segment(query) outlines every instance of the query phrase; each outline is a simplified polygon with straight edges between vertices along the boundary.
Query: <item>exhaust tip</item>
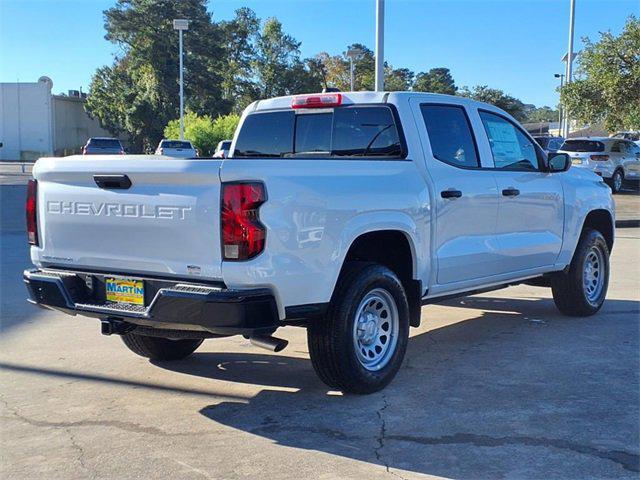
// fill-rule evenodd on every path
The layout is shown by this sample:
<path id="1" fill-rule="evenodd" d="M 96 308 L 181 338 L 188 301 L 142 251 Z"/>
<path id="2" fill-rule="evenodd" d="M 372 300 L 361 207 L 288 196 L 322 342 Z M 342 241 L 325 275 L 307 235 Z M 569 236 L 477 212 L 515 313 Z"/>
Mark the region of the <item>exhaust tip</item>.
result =
<path id="1" fill-rule="evenodd" d="M 117 319 L 108 318 L 101 320 L 101 333 L 107 336 L 114 335 L 123 335 L 135 329 L 135 326 L 125 322 Z"/>
<path id="2" fill-rule="evenodd" d="M 254 345 L 258 347 L 266 349 L 275 353 L 282 351 L 288 344 L 288 340 L 281 339 L 271 336 L 252 336 L 249 341 Z"/>

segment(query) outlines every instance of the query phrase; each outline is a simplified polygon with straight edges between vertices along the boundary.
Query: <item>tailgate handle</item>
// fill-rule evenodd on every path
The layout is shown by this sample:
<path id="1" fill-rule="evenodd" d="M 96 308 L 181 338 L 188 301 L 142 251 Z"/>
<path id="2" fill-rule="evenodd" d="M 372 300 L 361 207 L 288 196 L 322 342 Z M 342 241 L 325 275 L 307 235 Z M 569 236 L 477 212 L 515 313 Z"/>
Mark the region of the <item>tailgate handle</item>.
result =
<path id="1" fill-rule="evenodd" d="M 132 183 L 128 176 L 123 174 L 118 174 L 114 175 L 94 175 L 93 178 L 98 187 L 105 189 L 128 189 L 131 187 Z"/>

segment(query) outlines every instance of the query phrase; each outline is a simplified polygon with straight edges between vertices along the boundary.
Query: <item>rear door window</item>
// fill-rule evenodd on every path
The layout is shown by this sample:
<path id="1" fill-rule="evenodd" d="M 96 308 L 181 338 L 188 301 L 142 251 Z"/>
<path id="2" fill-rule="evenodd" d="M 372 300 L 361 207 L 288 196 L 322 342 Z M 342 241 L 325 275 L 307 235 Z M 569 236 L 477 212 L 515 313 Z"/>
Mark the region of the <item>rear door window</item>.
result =
<path id="1" fill-rule="evenodd" d="M 391 108 L 387 106 L 346 106 L 331 110 L 295 112 L 291 110 L 250 114 L 246 118 L 238 135 L 233 158 L 262 157 L 309 157 L 314 158 L 371 157 L 399 158 L 404 156 L 404 149 L 401 135 Z"/>
<path id="2" fill-rule="evenodd" d="M 455 166 L 470 168 L 479 167 L 479 161 L 474 139 L 470 124 L 463 107 L 451 105 L 432 105 L 426 104 L 420 106 L 429 137 L 433 154 L 436 159 Z"/>
<path id="3" fill-rule="evenodd" d="M 614 142 L 611 146 L 610 151 L 614 153 L 620 153 L 624 152 L 624 142 L 620 141 L 616 141 L 618 142 Z"/>
<path id="4" fill-rule="evenodd" d="M 629 155 L 633 155 L 635 154 L 637 145 L 634 142 L 630 141 L 626 141 L 624 144 L 623 148 L 623 152 Z"/>

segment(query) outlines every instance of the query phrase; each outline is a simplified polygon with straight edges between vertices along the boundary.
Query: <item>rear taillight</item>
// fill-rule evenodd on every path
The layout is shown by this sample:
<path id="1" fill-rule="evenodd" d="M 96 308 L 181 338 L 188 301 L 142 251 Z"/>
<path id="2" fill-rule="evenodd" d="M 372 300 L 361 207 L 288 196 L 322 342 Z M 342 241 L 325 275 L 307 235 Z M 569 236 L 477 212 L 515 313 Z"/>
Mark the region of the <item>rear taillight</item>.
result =
<path id="1" fill-rule="evenodd" d="M 266 233 L 265 228 L 259 221 L 259 208 L 266 200 L 266 192 L 263 184 L 256 182 L 243 182 L 222 184 L 222 199 L 221 212 L 223 260 L 246 260 L 255 257 L 264 250 Z"/>
<path id="2" fill-rule="evenodd" d="M 608 161 L 609 159 L 609 155 L 590 155 L 590 160 L 595 161 Z"/>
<path id="3" fill-rule="evenodd" d="M 27 188 L 26 211 L 26 219 L 28 238 L 29 244 L 38 246 L 37 212 L 37 180 L 29 180 Z"/>

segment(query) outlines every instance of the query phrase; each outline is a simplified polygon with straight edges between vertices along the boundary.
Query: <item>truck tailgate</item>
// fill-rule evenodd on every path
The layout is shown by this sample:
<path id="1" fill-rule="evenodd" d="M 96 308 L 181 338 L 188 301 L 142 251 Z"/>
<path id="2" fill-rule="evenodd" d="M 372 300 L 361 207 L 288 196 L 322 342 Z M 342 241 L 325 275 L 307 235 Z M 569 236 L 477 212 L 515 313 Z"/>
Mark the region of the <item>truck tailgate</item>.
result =
<path id="1" fill-rule="evenodd" d="M 220 212 L 220 160 L 193 160 L 148 156 L 112 156 L 104 156 L 53 158 L 39 159 L 32 172 L 38 183 L 38 218 L 40 245 L 31 249 L 32 260 L 39 266 L 56 266 L 119 273 L 152 274 L 185 277 L 196 276 L 209 279 L 221 279 Z M 127 188 L 118 188 L 112 184 L 106 184 L 99 179 L 115 175 L 119 179 L 129 178 L 131 185 Z"/>

